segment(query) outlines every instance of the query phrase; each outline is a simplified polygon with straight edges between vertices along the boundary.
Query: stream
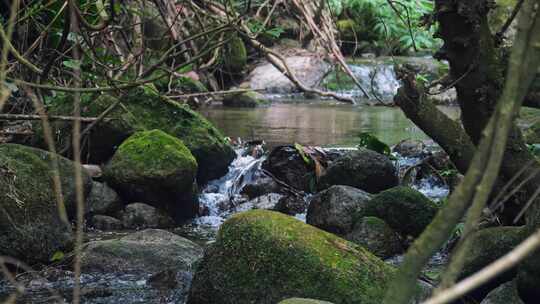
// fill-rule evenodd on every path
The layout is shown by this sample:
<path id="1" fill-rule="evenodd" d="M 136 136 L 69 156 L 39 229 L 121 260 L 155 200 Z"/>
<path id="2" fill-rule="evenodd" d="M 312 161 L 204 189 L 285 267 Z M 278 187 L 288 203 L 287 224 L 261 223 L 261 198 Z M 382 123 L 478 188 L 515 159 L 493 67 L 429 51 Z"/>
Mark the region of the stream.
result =
<path id="1" fill-rule="evenodd" d="M 428 143 L 428 149 L 438 149 L 423 132 L 407 119 L 399 108 L 341 104 L 330 100 L 317 100 L 274 95 L 272 104 L 266 107 L 252 108 L 228 108 L 218 105 L 201 110 L 202 114 L 218 127 L 227 136 L 236 141 L 264 140 L 267 152 L 277 146 L 296 142 L 306 146 L 317 146 L 335 150 L 353 150 L 359 142 L 359 133 L 368 132 L 376 136 L 389 145 L 394 145 L 405 139 L 418 139 Z M 231 215 L 255 207 L 245 203 L 240 192 L 243 186 L 263 176 L 261 165 L 266 156 L 254 157 L 246 152 L 245 148 L 240 147 L 236 149 L 237 157 L 230 166 L 228 174 L 219 179 L 210 182 L 202 189 L 199 197 L 200 203 L 206 211 L 206 215 L 199 217 L 188 223 L 171 231 L 205 246 L 213 242 L 220 225 Z M 160 298 L 160 303 L 185 303 L 186 287 L 171 290 L 163 294 L 149 285 L 147 274 L 136 275 L 130 274 L 111 273 L 104 275 L 82 274 L 82 286 L 89 291 L 83 302 L 99 304 L 126 303 L 156 303 L 156 298 Z M 57 303 L 47 289 L 55 289 L 67 300 L 73 288 L 72 272 L 47 269 L 42 274 L 46 279 L 24 279 L 26 289 L 24 297 L 20 303 Z M 435 201 L 443 200 L 449 193 L 448 187 L 432 177 L 428 177 L 411 185 Z M 397 85 L 387 72 L 374 79 L 379 83 L 377 87 L 381 95 L 393 93 Z M 395 164 L 399 168 L 406 168 L 416 165 L 422 159 L 402 157 L 396 154 Z M 441 253 L 434 257 L 430 265 L 431 271 L 440 268 L 446 261 L 445 255 Z M 13 287 L 0 281 L 0 300 L 14 291 Z M 440 107 L 444 112 L 453 117 L 457 117 L 459 113 L 454 107 Z M 91 236 L 95 238 L 112 238 L 125 235 L 125 232 Z M 399 265 L 401 258 L 397 256 L 386 262 Z M 369 73 L 361 67 L 354 67 L 355 74 Z M 305 222 L 305 214 L 297 214 L 296 218 Z M 113 295 L 99 294 L 110 290 L 114 291 Z M 357 94 L 353 91 L 342 91 L 343 94 Z"/>

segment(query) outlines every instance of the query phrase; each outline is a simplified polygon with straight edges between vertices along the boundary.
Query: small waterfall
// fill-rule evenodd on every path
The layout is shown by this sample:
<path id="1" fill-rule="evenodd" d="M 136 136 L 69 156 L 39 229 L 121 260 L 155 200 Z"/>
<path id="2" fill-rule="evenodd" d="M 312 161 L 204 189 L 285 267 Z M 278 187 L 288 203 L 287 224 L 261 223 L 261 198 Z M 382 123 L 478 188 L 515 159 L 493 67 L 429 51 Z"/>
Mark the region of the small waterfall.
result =
<path id="1" fill-rule="evenodd" d="M 246 148 L 236 149 L 237 157 L 229 167 L 229 171 L 226 175 L 219 179 L 211 181 L 203 190 L 199 197 L 201 207 L 204 211 L 205 215 L 195 219 L 193 224 L 197 226 L 206 226 L 210 228 L 218 228 L 227 216 L 231 215 L 231 209 L 240 203 L 245 201 L 239 193 L 245 185 L 260 177 L 261 174 L 260 167 L 265 158 L 264 157 L 256 158 L 248 154 Z"/>

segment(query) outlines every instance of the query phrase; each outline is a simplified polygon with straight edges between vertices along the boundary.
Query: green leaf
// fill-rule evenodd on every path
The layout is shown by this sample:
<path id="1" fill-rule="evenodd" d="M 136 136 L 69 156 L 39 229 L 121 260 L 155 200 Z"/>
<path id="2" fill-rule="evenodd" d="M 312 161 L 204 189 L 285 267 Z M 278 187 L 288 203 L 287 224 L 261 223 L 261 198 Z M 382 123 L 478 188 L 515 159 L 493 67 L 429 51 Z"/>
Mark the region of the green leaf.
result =
<path id="1" fill-rule="evenodd" d="M 81 64 L 80 60 L 77 60 L 71 59 L 62 62 L 64 66 L 65 66 L 74 70 L 76 69 L 80 69 L 81 65 Z"/>
<path id="2" fill-rule="evenodd" d="M 359 146 L 360 147 L 372 150 L 379 153 L 389 156 L 391 156 L 391 150 L 389 146 L 385 143 L 380 140 L 375 136 L 367 132 L 362 132 L 359 136 L 360 141 Z"/>
<path id="3" fill-rule="evenodd" d="M 303 146 L 297 143 L 295 143 L 294 146 L 295 148 L 299 153 L 306 164 L 310 164 L 311 160 L 306 154 Z"/>
<path id="4" fill-rule="evenodd" d="M 65 256 L 64 252 L 60 251 L 56 251 L 53 255 L 50 260 L 50 262 L 55 262 L 63 260 Z"/>

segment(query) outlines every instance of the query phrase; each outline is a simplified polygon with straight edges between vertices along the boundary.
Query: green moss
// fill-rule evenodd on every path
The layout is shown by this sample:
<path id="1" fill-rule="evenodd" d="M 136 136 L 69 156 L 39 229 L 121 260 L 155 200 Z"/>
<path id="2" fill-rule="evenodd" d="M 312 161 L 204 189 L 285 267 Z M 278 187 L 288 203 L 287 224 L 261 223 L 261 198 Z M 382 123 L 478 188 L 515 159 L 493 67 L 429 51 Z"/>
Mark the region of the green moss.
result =
<path id="1" fill-rule="evenodd" d="M 55 251 L 67 249 L 71 245 L 70 230 L 61 223 L 56 203 L 51 162 L 51 154 L 46 151 L 14 144 L 1 144 L 0 150 L 0 254 L 15 257 L 31 264 L 38 263 L 47 263 Z M 74 214 L 75 208 L 74 164 L 66 158 L 58 157 L 60 179 L 64 197 L 64 203 L 70 215 Z M 91 188 L 91 178 L 83 171 L 83 194 L 87 195 Z"/>
<path id="2" fill-rule="evenodd" d="M 227 46 L 224 56 L 224 62 L 226 67 L 230 72 L 237 73 L 242 71 L 246 65 L 247 61 L 247 52 L 243 40 L 237 36 L 233 36 Z"/>
<path id="3" fill-rule="evenodd" d="M 126 140 L 119 148 L 112 159 L 108 170 L 115 171 L 120 171 L 118 175 L 120 178 L 129 180 L 141 178 L 148 179 L 170 179 L 172 171 L 177 175 L 178 179 L 172 180 L 179 188 L 186 189 L 191 187 L 197 170 L 197 163 L 194 157 L 182 141 L 160 130 L 152 130 L 136 133 Z"/>
<path id="4" fill-rule="evenodd" d="M 223 135 L 206 119 L 186 106 L 179 105 L 157 95 L 146 93 L 140 88 L 130 90 L 121 100 L 121 104 L 115 107 L 108 115 L 109 120 L 101 122 L 93 128 L 89 136 L 90 145 L 85 146 L 85 156 L 93 163 L 104 163 L 113 155 L 115 150 L 124 140 L 135 132 L 156 129 L 163 131 L 182 140 L 194 155 L 199 165 L 198 180 L 203 183 L 210 179 L 216 178 L 226 173 L 228 166 L 235 156 L 235 152 L 225 140 Z M 109 95 L 98 95 L 82 104 L 83 117 L 97 117 L 119 99 Z M 50 114 L 58 114 L 69 115 L 72 106 L 69 101 L 62 100 L 53 104 L 50 110 Z M 71 132 L 71 125 L 61 122 L 54 124 L 54 130 L 58 139 L 69 139 Z M 44 145 L 43 139 L 40 144 Z"/>
<path id="5" fill-rule="evenodd" d="M 208 251 L 195 276 L 190 297 L 189 304 L 212 303 L 273 303 L 294 296 L 327 300 L 337 303 L 380 303 L 384 295 L 386 287 L 394 271 L 391 267 L 361 247 L 283 214 L 269 211 L 250 211 L 233 216 L 221 227 L 216 242 Z"/>
<path id="6" fill-rule="evenodd" d="M 340 37 L 342 40 L 355 41 L 358 34 L 360 33 L 361 29 L 356 22 L 352 19 L 345 19 L 343 20 L 338 20 L 336 23 L 337 28 L 340 34 Z"/>
<path id="7" fill-rule="evenodd" d="M 380 218 L 386 222 L 392 228 L 405 236 L 407 235 L 418 236 L 432 220 L 438 209 L 435 203 L 430 200 L 421 193 L 408 187 L 396 187 L 382 192 L 375 196 L 368 203 L 365 208 L 355 215 L 355 222 L 366 216 L 372 216 Z"/>
<path id="8" fill-rule="evenodd" d="M 229 95 L 224 98 L 223 103 L 224 106 L 233 107 L 256 107 L 270 103 L 268 100 L 264 99 L 262 95 L 254 91 L 250 91 L 237 94 Z"/>

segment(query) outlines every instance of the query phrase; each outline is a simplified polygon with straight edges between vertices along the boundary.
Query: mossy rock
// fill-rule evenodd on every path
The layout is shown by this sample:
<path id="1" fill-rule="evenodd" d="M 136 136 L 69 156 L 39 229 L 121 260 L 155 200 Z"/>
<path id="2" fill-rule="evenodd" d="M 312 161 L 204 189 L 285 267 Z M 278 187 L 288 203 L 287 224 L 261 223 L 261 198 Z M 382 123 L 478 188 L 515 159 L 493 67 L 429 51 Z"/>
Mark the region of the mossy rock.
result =
<path id="1" fill-rule="evenodd" d="M 298 298 L 290 298 L 292 299 L 287 299 L 280 302 L 277 304 L 333 304 L 333 303 L 325 301 L 316 300 L 312 299 Z"/>
<path id="2" fill-rule="evenodd" d="M 151 130 L 136 133 L 127 139 L 118 149 L 104 171 L 104 177 L 108 184 L 119 191 L 122 197 L 129 202 L 142 201 L 157 207 L 166 209 L 177 218 L 189 218 L 195 216 L 198 209 L 197 201 L 191 199 L 193 196 L 192 192 L 197 170 L 197 163 L 190 151 L 181 140 L 160 130 Z"/>
<path id="3" fill-rule="evenodd" d="M 222 225 L 215 242 L 207 251 L 194 278 L 188 304 L 216 303 L 231 304 L 255 303 L 262 304 L 274 304 L 291 297 L 313 298 L 340 303 L 380 303 L 394 272 L 393 268 L 361 247 L 288 216 L 277 212 L 257 210 L 241 213 L 233 216 Z"/>
<path id="4" fill-rule="evenodd" d="M 59 216 L 54 189 L 53 176 L 51 161 L 52 155 L 46 151 L 14 144 L 1 144 L 0 149 L 0 200 L 0 255 L 7 255 L 21 260 L 30 264 L 47 263 L 56 251 L 68 250 L 71 245 L 71 229 L 62 223 Z M 75 164 L 66 158 L 58 157 L 59 172 L 63 193 L 64 203 L 69 215 L 73 216 L 76 210 L 76 191 L 74 177 Z M 83 191 L 85 196 L 89 193 L 92 185 L 91 179 L 82 168 L 83 172 Z"/>
<path id="5" fill-rule="evenodd" d="M 373 197 L 364 209 L 355 215 L 355 222 L 366 216 L 372 216 L 377 217 L 385 221 L 392 228 L 404 236 L 411 236 L 415 237 L 419 236 L 432 220 L 438 211 L 437 205 L 421 193 L 411 188 L 399 186 L 382 192 Z"/>
<path id="6" fill-rule="evenodd" d="M 519 293 L 525 303 L 536 303 L 540 297 L 540 291 L 538 287 L 540 283 L 540 250 L 537 250 L 528 257 L 518 266 L 517 277 L 517 285 Z M 533 225 L 528 225 L 526 229 L 524 229 L 524 236 L 528 236 L 534 233 L 538 227 L 538 222 L 535 222 L 536 226 L 532 230 Z"/>
<path id="7" fill-rule="evenodd" d="M 356 41 L 358 35 L 360 34 L 361 30 L 360 26 L 352 19 L 345 19 L 343 20 L 339 20 L 336 22 L 336 26 L 339 32 L 341 40 L 345 40 L 349 42 L 354 41 Z"/>
<path id="8" fill-rule="evenodd" d="M 516 280 L 514 280 L 503 284 L 492 291 L 491 291 L 481 303 L 482 304 L 524 304 L 520 297 L 518 293 Z"/>
<path id="9" fill-rule="evenodd" d="M 398 235 L 387 223 L 380 219 L 375 217 L 364 217 L 357 222 L 350 233 L 345 238 L 350 241 L 364 247 L 378 257 L 384 259 L 403 253 L 403 249 Z"/>
<path id="10" fill-rule="evenodd" d="M 234 36 L 227 44 L 225 50 L 225 54 L 223 55 L 224 59 L 225 68 L 230 72 L 234 73 L 238 73 L 242 72 L 246 65 L 247 61 L 247 51 L 244 43 L 242 39 L 238 36 Z"/>
<path id="11" fill-rule="evenodd" d="M 504 255 L 517 246 L 526 236 L 523 227 L 493 227 L 480 230 L 471 235 L 466 241 L 469 245 L 470 250 L 467 254 L 464 261 L 464 265 L 458 279 L 465 278 L 475 273 Z M 517 273 L 515 268 L 501 274 L 475 290 L 469 295 L 478 300 L 484 298 L 487 293 L 503 283 L 513 279 Z"/>
<path id="12" fill-rule="evenodd" d="M 269 104 L 269 100 L 265 99 L 263 95 L 254 91 L 249 91 L 247 92 L 239 93 L 226 96 L 223 100 L 223 106 L 230 107 L 242 107 L 253 108 Z"/>
<path id="13" fill-rule="evenodd" d="M 132 90 L 120 100 L 121 104 L 117 105 L 107 116 L 108 120 L 102 121 L 93 127 L 84 146 L 84 158 L 93 163 L 104 163 L 110 159 L 119 145 L 127 138 L 137 131 L 159 129 L 182 140 L 196 158 L 199 166 L 197 177 L 199 183 L 203 184 L 208 181 L 222 176 L 226 173 L 230 164 L 236 155 L 232 147 L 225 140 L 223 135 L 207 120 L 199 114 L 186 107 L 154 94 L 146 92 L 139 88 Z M 84 98 L 82 106 L 82 117 L 97 117 L 118 100 L 113 96 L 104 94 L 90 98 Z M 68 144 L 71 132 L 71 124 L 63 122 L 54 122 L 53 127 L 59 146 L 63 147 Z M 69 98 L 59 98 L 52 103 L 49 113 L 59 115 L 69 115 L 73 109 Z M 35 140 L 36 145 L 45 146 L 40 132 Z"/>

